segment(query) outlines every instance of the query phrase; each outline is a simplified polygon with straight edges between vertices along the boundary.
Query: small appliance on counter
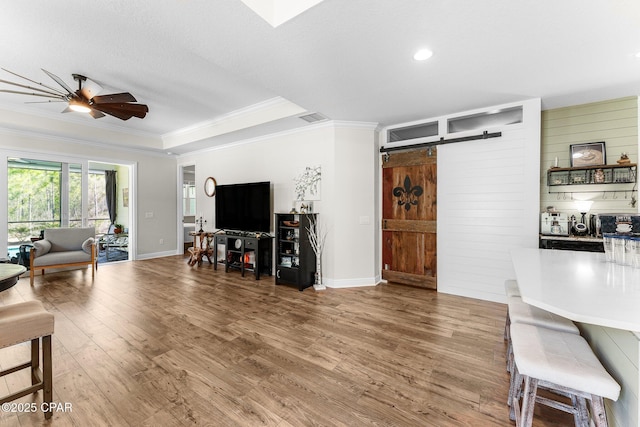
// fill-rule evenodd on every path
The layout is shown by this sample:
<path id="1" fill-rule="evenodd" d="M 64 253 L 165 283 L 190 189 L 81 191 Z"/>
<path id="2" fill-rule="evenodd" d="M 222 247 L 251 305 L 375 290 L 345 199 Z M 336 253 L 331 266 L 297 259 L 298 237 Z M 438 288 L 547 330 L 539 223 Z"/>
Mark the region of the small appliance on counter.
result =
<path id="1" fill-rule="evenodd" d="M 620 213 L 616 214 L 614 213 L 598 214 L 602 233 L 613 233 L 627 235 L 640 235 L 640 214 Z"/>
<path id="2" fill-rule="evenodd" d="M 543 235 L 569 236 L 570 228 L 569 219 L 567 214 L 553 211 L 549 211 L 541 213 L 541 218 L 540 233 Z"/>

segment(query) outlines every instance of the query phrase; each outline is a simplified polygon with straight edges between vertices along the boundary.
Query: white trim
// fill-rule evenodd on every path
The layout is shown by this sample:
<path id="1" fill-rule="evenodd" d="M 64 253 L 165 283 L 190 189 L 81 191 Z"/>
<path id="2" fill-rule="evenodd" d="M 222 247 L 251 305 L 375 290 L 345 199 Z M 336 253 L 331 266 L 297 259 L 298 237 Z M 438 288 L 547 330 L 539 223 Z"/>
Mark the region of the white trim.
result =
<path id="1" fill-rule="evenodd" d="M 325 121 L 314 124 L 305 125 L 301 127 L 295 128 L 238 141 L 219 145 L 178 155 L 177 159 L 188 158 L 194 155 L 198 155 L 207 153 L 236 147 L 247 144 L 251 144 L 261 142 L 272 139 L 320 129 L 325 128 L 352 128 L 371 129 L 375 130 L 378 129 L 378 123 L 370 122 L 359 122 L 337 121 Z"/>
<path id="2" fill-rule="evenodd" d="M 62 113 L 48 112 L 29 108 L 19 104 L 9 104 L 5 102 L 0 102 L 0 108 L 10 112 L 54 120 L 63 123 L 86 126 L 109 131 L 123 133 L 129 135 L 158 139 L 160 143 L 159 135 L 154 133 L 135 129 L 94 119 L 89 120 L 84 116 L 79 116 L 75 113 L 67 114 L 61 116 Z M 65 105 L 63 102 L 61 105 Z"/>
<path id="3" fill-rule="evenodd" d="M 162 140 L 176 138 L 182 135 L 205 129 L 209 127 L 218 125 L 228 120 L 232 119 L 267 108 L 279 105 L 294 104 L 282 97 L 275 97 L 258 103 L 218 116 L 213 119 L 198 123 L 176 130 L 165 133 L 160 136 Z"/>
<path id="4" fill-rule="evenodd" d="M 323 284 L 328 288 L 347 288 L 364 287 L 368 287 L 377 286 L 380 282 L 379 278 L 374 277 L 368 278 L 344 279 L 329 279 L 323 277 Z"/>
<path id="5" fill-rule="evenodd" d="M 153 148 L 144 148 L 132 147 L 94 140 L 83 139 L 79 139 L 68 136 L 52 135 L 29 130 L 15 129 L 0 126 L 0 134 L 8 135 L 9 136 L 14 135 L 39 139 L 45 141 L 50 141 L 65 144 L 63 143 L 76 144 L 86 146 L 92 146 L 110 150 L 116 150 L 128 152 L 138 153 L 151 156 L 164 157 L 169 157 L 165 150 Z"/>
<path id="6" fill-rule="evenodd" d="M 167 257 L 178 255 L 175 251 L 165 251 L 163 252 L 150 253 L 139 255 L 136 260 L 142 260 Z"/>

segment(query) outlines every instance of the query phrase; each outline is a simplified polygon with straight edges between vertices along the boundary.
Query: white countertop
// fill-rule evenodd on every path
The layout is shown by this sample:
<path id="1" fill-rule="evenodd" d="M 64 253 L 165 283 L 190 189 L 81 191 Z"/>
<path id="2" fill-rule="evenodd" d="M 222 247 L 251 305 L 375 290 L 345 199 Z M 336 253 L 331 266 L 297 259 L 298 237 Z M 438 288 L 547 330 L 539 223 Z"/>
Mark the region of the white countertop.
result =
<path id="1" fill-rule="evenodd" d="M 521 295 L 524 302 L 570 319 L 574 321 L 627 330 L 636 332 L 640 331 L 640 269 L 620 265 L 605 261 L 604 254 L 599 253 L 559 250 L 516 248 L 510 251 Z"/>

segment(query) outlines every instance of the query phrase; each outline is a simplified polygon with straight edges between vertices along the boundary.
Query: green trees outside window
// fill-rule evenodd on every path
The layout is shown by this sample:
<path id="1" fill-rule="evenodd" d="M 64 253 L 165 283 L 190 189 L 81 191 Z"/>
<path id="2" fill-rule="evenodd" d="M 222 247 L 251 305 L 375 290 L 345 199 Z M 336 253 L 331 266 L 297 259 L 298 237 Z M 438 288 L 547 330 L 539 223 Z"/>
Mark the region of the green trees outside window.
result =
<path id="1" fill-rule="evenodd" d="M 63 212 L 67 212 L 69 227 L 82 227 L 83 214 L 81 165 L 28 159 L 10 159 L 8 165 L 8 244 L 13 245 L 29 242 L 31 236 L 38 236 L 44 228 L 62 227 Z M 103 171 L 90 171 L 88 175 L 87 225 L 96 227 L 96 232 L 106 232 L 110 222 L 106 205 L 105 180 Z M 62 186 L 65 181 L 68 189 L 65 198 Z M 66 208 L 62 204 L 64 199 L 67 203 Z"/>

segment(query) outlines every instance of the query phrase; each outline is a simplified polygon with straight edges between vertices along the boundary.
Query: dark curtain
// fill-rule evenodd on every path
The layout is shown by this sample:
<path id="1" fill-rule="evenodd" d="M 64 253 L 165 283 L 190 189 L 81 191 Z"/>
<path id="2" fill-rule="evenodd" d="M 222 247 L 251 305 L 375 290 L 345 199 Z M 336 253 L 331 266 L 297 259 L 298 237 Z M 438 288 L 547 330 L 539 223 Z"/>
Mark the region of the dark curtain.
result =
<path id="1" fill-rule="evenodd" d="M 109 216 L 112 225 L 116 220 L 116 170 L 105 170 L 106 192 L 106 199 Z"/>

